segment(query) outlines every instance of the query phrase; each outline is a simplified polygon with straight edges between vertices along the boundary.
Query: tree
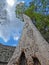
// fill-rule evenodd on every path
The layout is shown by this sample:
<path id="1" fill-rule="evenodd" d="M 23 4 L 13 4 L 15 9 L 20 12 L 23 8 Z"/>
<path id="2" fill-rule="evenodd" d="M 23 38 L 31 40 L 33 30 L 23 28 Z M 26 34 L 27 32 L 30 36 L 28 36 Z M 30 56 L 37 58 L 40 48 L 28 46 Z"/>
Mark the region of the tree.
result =
<path id="1" fill-rule="evenodd" d="M 46 16 L 49 12 L 49 0 L 33 0 L 30 4 L 31 7 L 34 3 L 35 7 L 35 11 L 38 12 L 42 14 L 46 14 Z"/>
<path id="2" fill-rule="evenodd" d="M 47 9 L 48 7 L 47 8 L 48 4 L 48 0 L 33 0 L 30 4 L 30 6 L 28 8 L 25 12 L 25 14 L 29 16 L 32 20 L 33 22 L 41 33 L 48 42 L 49 42 L 49 13 L 48 15 L 49 10 Z M 47 13 L 47 11 L 48 11 L 48 12 Z"/>
<path id="3" fill-rule="evenodd" d="M 19 19 L 23 20 L 23 15 L 25 8 L 25 3 L 21 2 L 18 4 L 17 3 L 16 10 L 16 17 L 21 18 Z"/>

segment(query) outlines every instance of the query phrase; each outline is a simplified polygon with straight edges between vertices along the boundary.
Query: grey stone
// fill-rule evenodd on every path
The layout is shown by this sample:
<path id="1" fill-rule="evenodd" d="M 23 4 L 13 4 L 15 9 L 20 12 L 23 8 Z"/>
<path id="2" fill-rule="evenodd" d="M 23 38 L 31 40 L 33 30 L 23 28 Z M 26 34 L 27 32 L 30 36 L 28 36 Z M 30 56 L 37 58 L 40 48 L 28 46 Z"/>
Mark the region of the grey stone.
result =
<path id="1" fill-rule="evenodd" d="M 4 45 L 0 44 L 0 65 L 7 65 L 7 64 L 12 56 L 15 49 L 15 47 L 9 46 Z"/>

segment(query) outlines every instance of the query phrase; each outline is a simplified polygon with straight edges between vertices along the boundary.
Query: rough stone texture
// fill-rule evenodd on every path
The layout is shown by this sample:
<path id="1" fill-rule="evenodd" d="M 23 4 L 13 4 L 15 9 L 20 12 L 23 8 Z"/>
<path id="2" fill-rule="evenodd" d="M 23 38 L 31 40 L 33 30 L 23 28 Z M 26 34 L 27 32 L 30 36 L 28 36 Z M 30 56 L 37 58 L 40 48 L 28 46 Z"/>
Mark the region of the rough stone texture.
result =
<path id="1" fill-rule="evenodd" d="M 9 46 L 7 46 L 0 44 L 0 65 L 7 65 L 7 64 L 12 56 L 15 49 L 15 47 Z"/>
<path id="2" fill-rule="evenodd" d="M 24 27 L 21 38 L 19 44 L 16 48 L 14 53 L 8 64 L 9 65 L 49 65 L 49 45 L 45 40 L 40 33 L 36 28 L 28 16 L 24 15 L 23 16 L 25 24 Z M 24 61 L 23 62 L 23 60 L 24 60 Z"/>

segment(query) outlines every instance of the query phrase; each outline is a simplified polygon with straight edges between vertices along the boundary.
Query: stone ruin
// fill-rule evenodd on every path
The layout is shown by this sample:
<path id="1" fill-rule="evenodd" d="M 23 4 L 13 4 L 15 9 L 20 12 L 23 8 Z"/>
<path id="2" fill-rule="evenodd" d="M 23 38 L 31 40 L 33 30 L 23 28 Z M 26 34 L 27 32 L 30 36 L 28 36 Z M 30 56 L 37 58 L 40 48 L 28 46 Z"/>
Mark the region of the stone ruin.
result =
<path id="1" fill-rule="evenodd" d="M 24 26 L 21 38 L 19 42 L 19 44 L 16 48 L 15 51 L 12 49 L 14 48 L 3 46 L 1 44 L 0 49 L 0 65 L 7 65 L 8 62 L 8 65 L 49 65 L 49 44 L 48 44 L 46 40 L 45 42 L 45 40 L 37 29 L 32 22 L 28 16 L 24 15 L 23 16 L 25 25 Z M 6 24 L 10 24 L 8 23 L 9 21 L 7 16 L 6 5 L 6 0 L 0 0 L 0 31 L 1 29 L 1 25 L 2 27 Z M 12 53 L 14 55 L 12 56 L 11 58 Z M 13 53 L 14 52 L 14 54 Z"/>
<path id="2" fill-rule="evenodd" d="M 21 38 L 19 42 L 19 44 L 16 48 L 14 53 L 8 64 L 9 65 L 49 65 L 49 45 L 46 40 L 45 40 L 37 29 L 34 25 L 29 17 L 25 15 L 23 15 L 24 20 L 25 24 L 23 30 Z"/>
<path id="3" fill-rule="evenodd" d="M 11 58 L 16 47 L 4 45 L 0 43 L 0 65 L 7 65 L 10 59 Z"/>

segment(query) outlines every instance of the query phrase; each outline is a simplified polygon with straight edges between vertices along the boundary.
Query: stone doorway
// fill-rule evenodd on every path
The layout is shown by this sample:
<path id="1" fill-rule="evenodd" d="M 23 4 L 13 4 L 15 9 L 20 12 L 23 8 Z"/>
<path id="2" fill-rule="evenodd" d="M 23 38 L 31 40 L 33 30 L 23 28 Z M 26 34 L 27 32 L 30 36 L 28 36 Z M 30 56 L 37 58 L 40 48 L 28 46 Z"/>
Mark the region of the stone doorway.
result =
<path id="1" fill-rule="evenodd" d="M 22 52 L 19 59 L 19 65 L 27 65 L 27 61 L 25 55 L 25 54 L 26 53 Z"/>
<path id="2" fill-rule="evenodd" d="M 41 65 L 41 64 L 37 57 L 32 57 L 33 61 L 33 65 Z"/>

